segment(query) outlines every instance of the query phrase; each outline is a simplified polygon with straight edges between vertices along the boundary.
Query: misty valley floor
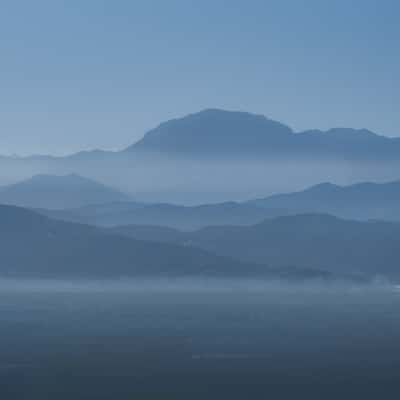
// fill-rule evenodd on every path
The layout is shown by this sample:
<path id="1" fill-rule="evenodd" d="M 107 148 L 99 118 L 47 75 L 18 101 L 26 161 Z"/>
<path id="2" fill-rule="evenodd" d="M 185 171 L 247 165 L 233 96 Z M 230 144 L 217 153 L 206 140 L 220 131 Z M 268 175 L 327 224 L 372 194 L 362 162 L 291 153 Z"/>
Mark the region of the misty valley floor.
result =
<path id="1" fill-rule="evenodd" d="M 201 399 L 212 398 L 221 399 L 270 398 L 275 399 L 398 398 L 400 379 L 400 291 L 387 287 L 330 287 L 254 285 L 200 284 L 186 282 L 174 285 L 162 283 L 122 285 L 91 284 L 87 286 L 60 283 L 19 285 L 15 283 L 0 284 L 0 399 Z"/>

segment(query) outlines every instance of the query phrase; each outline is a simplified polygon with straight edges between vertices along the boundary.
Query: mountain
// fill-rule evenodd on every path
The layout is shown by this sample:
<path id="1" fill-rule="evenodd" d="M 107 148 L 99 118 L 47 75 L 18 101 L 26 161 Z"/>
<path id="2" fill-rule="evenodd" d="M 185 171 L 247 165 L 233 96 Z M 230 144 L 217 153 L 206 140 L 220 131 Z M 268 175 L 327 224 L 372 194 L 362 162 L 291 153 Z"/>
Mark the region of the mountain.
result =
<path id="1" fill-rule="evenodd" d="M 400 138 L 393 139 L 378 135 L 365 129 L 334 128 L 325 132 L 313 130 L 296 133 L 288 126 L 260 115 L 243 112 L 236 112 L 214 109 L 208 109 L 203 111 L 180 118 L 165 122 L 147 133 L 140 141 L 129 147 L 124 151 L 136 153 L 144 152 L 165 155 L 178 155 L 184 157 L 200 156 L 205 157 L 250 157 L 275 159 L 288 158 L 300 159 L 311 157 L 311 159 L 342 159 L 354 160 L 358 159 L 375 160 L 380 159 L 384 160 L 391 159 L 400 160 Z"/>
<path id="2" fill-rule="evenodd" d="M 400 220 L 400 181 L 385 183 L 362 183 L 346 186 L 340 186 L 328 183 L 319 184 L 303 191 L 285 194 L 280 194 L 261 199 L 251 201 L 246 204 L 273 210 L 277 208 L 299 213 L 315 212 L 326 213 L 347 218 L 362 219 Z"/>
<path id="3" fill-rule="evenodd" d="M 113 228 L 112 232 L 138 239 L 143 238 L 154 241 L 181 244 L 207 250 L 219 255 L 233 258 L 243 261 L 272 265 L 277 268 L 296 266 L 302 268 L 320 269 L 336 274 L 352 274 L 372 277 L 383 277 L 400 283 L 400 224 L 385 222 L 362 222 L 340 219 L 332 216 L 319 214 L 307 214 L 274 218 L 249 227 L 219 226 L 206 228 L 193 232 L 170 232 L 164 228 L 128 226 Z"/>
<path id="4" fill-rule="evenodd" d="M 46 175 L 37 175 L 18 183 L 6 186 L 0 187 L 0 203 L 35 208 L 61 209 L 66 208 L 79 207 L 90 204 L 102 203 L 116 201 L 126 201 L 131 200 L 130 196 L 89 179 L 80 176 L 75 174 L 69 174 L 64 176 Z"/>
<path id="5" fill-rule="evenodd" d="M 142 139 L 125 151 L 143 151 L 170 154 L 178 153 L 188 156 L 198 154 L 209 155 L 232 154 L 236 155 L 247 154 L 264 149 L 272 143 L 283 145 L 292 135 L 292 131 L 289 127 L 260 115 L 256 115 L 243 112 L 231 112 L 214 109 L 208 109 L 185 117 L 168 121 L 161 124 L 156 128 L 148 132 Z"/>
<path id="6" fill-rule="evenodd" d="M 75 209 L 61 210 L 49 210 L 41 209 L 37 211 L 52 218 L 101 226 L 111 226 L 133 224 L 163 226 L 186 230 L 193 230 L 212 225 L 251 225 L 268 218 L 286 214 L 285 210 L 279 209 L 271 210 L 252 205 L 232 202 L 194 206 L 185 206 L 169 204 L 146 204 L 131 202 L 117 202 L 95 205 L 91 205 Z"/>
<path id="7" fill-rule="evenodd" d="M 228 202 L 202 205 L 198 206 L 187 206 L 168 204 L 149 204 L 134 202 L 118 202 L 90 205 L 78 208 L 62 210 L 37 210 L 41 213 L 50 217 L 63 220 L 101 226 L 134 225 L 146 225 L 161 226 L 185 230 L 194 230 L 217 225 L 238 225 L 243 226 L 255 224 L 267 219 L 284 216 L 308 213 L 317 213 L 328 214 L 344 218 L 359 220 L 377 220 L 400 221 L 400 180 L 383 184 L 373 183 L 361 183 L 348 186 L 340 186 L 328 183 L 322 183 L 299 192 L 275 195 L 265 198 L 240 203 L 236 202 Z"/>
<path id="8" fill-rule="evenodd" d="M 29 210 L 12 206 L 0 206 L 0 277 L 53 278 L 87 278 L 150 277 L 254 277 L 295 279 L 310 278 L 330 279 L 332 275 L 323 271 L 297 268 L 278 270 L 257 264 L 238 261 L 228 258 L 214 255 L 207 251 L 186 246 L 137 240 L 90 226 L 53 220 Z"/>
<path id="9" fill-rule="evenodd" d="M 275 193 L 290 192 L 314 185 L 322 181 L 341 182 L 348 184 L 370 180 L 381 182 L 397 179 L 400 163 L 400 138 L 388 138 L 363 129 L 335 128 L 325 132 L 313 130 L 302 132 L 296 132 L 286 125 L 256 114 L 209 109 L 163 123 L 145 134 L 142 139 L 122 151 L 85 151 L 65 157 L 54 157 L 48 156 L 0 158 L 0 184 L 6 184 L 27 178 L 34 174 L 48 174 L 63 175 L 75 173 L 135 194 L 135 200 L 150 203 L 176 203 L 188 205 L 225 202 L 230 200 L 241 201 L 251 198 L 257 198 Z"/>

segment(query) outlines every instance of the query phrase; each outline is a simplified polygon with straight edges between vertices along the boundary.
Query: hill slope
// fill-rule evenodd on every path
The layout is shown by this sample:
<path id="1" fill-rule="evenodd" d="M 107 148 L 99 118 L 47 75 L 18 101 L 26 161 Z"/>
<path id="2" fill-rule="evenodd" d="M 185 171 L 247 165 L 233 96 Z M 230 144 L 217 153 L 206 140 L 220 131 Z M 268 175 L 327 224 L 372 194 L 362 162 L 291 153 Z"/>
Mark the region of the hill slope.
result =
<path id="1" fill-rule="evenodd" d="M 132 225 L 147 225 L 164 226 L 184 230 L 193 230 L 216 225 L 252 225 L 273 217 L 310 213 L 323 213 L 345 218 L 359 220 L 377 220 L 400 221 L 400 181 L 380 184 L 372 183 L 363 183 L 347 186 L 339 186 L 327 183 L 320 184 L 299 192 L 280 194 L 260 199 L 248 201 L 243 203 L 231 202 L 208 204 L 197 206 L 184 206 L 168 204 L 147 204 L 131 202 L 120 202 L 92 205 L 79 208 L 59 211 L 39 210 L 43 214 L 57 219 L 103 226 Z"/>
<path id="2" fill-rule="evenodd" d="M 275 218 L 249 227 L 215 226 L 188 233 L 180 232 L 169 232 L 163 229 L 129 226 L 114 228 L 114 231 L 131 237 L 184 244 L 190 246 L 202 248 L 220 255 L 227 256 L 244 261 L 273 265 L 278 268 L 294 266 L 320 269 L 336 273 L 359 274 L 372 277 L 381 276 L 400 282 L 400 224 L 380 222 L 359 222 L 340 219 L 328 215 L 310 214 Z"/>
<path id="3" fill-rule="evenodd" d="M 307 269 L 297 269 L 280 271 L 252 263 L 236 261 L 232 259 L 214 255 L 204 250 L 172 244 L 148 242 L 133 239 L 84 225 L 55 221 L 28 210 L 11 206 L 0 206 L 0 277 L 55 278 L 93 278 L 97 279 L 125 277 L 203 277 L 241 277 L 292 278 L 297 279 L 306 277 L 321 278 L 331 277 L 328 273 Z"/>
<path id="4" fill-rule="evenodd" d="M 288 211 L 305 212 L 312 212 L 327 213 L 347 218 L 364 219 L 400 220 L 400 181 L 385 183 L 361 183 L 348 186 L 339 186 L 327 183 L 317 185 L 303 191 L 285 194 L 276 195 L 265 198 L 247 202 L 247 204 L 270 209 L 282 208 Z"/>
<path id="5" fill-rule="evenodd" d="M 80 207 L 89 204 L 103 203 L 114 201 L 126 201 L 130 199 L 130 196 L 89 179 L 80 176 L 75 174 L 63 175 L 65 176 L 45 175 L 37 175 L 27 180 L 0 188 L 0 203 L 35 208 L 64 209 L 62 208 Z"/>

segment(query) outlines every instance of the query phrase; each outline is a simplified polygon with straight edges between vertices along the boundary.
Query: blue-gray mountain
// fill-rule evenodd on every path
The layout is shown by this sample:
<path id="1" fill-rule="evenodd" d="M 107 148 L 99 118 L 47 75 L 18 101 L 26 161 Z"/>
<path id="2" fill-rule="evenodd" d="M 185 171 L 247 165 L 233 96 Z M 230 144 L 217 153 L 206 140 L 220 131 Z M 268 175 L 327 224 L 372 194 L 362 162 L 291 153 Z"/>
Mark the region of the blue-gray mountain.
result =
<path id="1" fill-rule="evenodd" d="M 126 160 L 126 154 L 137 155 L 147 153 L 167 156 L 194 157 L 257 157 L 263 159 L 289 158 L 338 159 L 351 161 L 359 159 L 388 161 L 389 160 L 400 161 L 400 138 L 390 138 L 372 132 L 367 129 L 333 128 L 326 131 L 310 130 L 295 133 L 289 126 L 263 116 L 244 112 L 229 111 L 217 109 L 207 109 L 196 113 L 164 122 L 146 133 L 143 138 L 120 152 L 110 152 L 97 150 L 80 152 L 66 157 L 36 156 L 21 158 L 0 157 L 0 161 L 9 161 L 16 164 L 25 161 L 62 164 L 66 162 L 102 161 L 107 162 L 121 158 Z"/>
<path id="2" fill-rule="evenodd" d="M 196 206 L 185 206 L 169 204 L 146 204 L 134 202 L 117 202 L 93 205 L 67 210 L 46 210 L 42 209 L 38 211 L 47 216 L 63 220 L 103 226 L 125 225 L 129 224 L 162 226 L 175 228 L 183 230 L 192 230 L 215 225 L 251 225 L 273 217 L 306 213 L 325 213 L 346 218 L 360 220 L 377 220 L 400 221 L 400 180 L 383 184 L 369 183 L 362 183 L 343 187 L 327 183 L 317 185 L 303 191 L 285 194 L 281 194 L 242 203 L 234 202 L 229 202 Z"/>
<path id="3" fill-rule="evenodd" d="M 0 203 L 35 208 L 59 209 L 81 207 L 85 205 L 92 204 L 127 201 L 132 200 L 130 196 L 92 180 L 73 174 L 63 176 L 47 175 L 37 175 L 23 181 L 11 185 L 0 187 Z"/>
<path id="4" fill-rule="evenodd" d="M 294 267 L 320 269 L 337 274 L 357 274 L 371 278 L 380 277 L 400 283 L 400 223 L 380 222 L 361 222 L 346 220 L 323 214 L 306 214 L 293 216 L 279 217 L 248 227 L 220 226 L 206 228 L 193 232 L 172 231 L 166 228 L 139 226 L 125 226 L 112 228 L 112 232 L 139 239 L 179 244 L 195 248 L 201 248 L 219 255 L 234 258 L 241 261 L 272 265 L 278 268 Z"/>
<path id="5" fill-rule="evenodd" d="M 326 132 L 310 131 L 296 133 L 288 126 L 259 115 L 219 110 L 207 110 L 184 117 L 166 122 L 144 135 L 142 139 L 125 150 L 116 152 L 98 151 L 81 152 L 67 157 L 40 156 L 23 158 L 0 158 L 0 183 L 4 184 L 27 178 L 35 174 L 54 174 L 61 175 L 76 173 L 99 181 L 128 193 L 133 193 L 138 201 L 150 202 L 179 203 L 188 205 L 232 201 L 240 201 L 270 194 L 293 191 L 325 181 L 349 184 L 369 180 L 380 182 L 397 179 L 400 165 L 400 139 L 381 136 L 364 129 L 333 129 Z"/>
<path id="6" fill-rule="evenodd" d="M 378 135 L 366 129 L 335 128 L 325 132 L 313 130 L 295 133 L 290 127 L 262 116 L 243 112 L 233 112 L 215 109 L 209 109 L 188 116 L 163 123 L 146 134 L 143 139 L 125 150 L 133 153 L 142 151 L 146 152 L 164 154 L 173 154 L 185 157 L 197 156 L 216 157 L 235 156 L 233 157 L 290 158 L 335 159 L 400 160 L 400 138 L 393 139 Z"/>
<path id="7" fill-rule="evenodd" d="M 260 264 L 238 261 L 233 259 L 215 255 L 205 250 L 173 244 L 138 240 L 85 225 L 52 220 L 29 210 L 12 206 L 0 206 L 0 277 L 59 278 L 94 278 L 99 279 L 125 277 L 254 277 L 295 279 L 314 278 L 334 279 L 333 275 L 323 271 L 307 269 L 273 269 Z"/>
<path id="8" fill-rule="evenodd" d="M 322 183 L 302 191 L 291 193 L 274 195 L 263 199 L 259 199 L 247 202 L 246 204 L 264 208 L 268 210 L 273 210 L 279 208 L 294 213 L 316 212 L 323 213 L 327 213 L 347 218 L 362 219 L 400 220 L 400 181 L 396 181 L 385 183 L 373 183 L 367 182 L 346 186 L 340 186 L 328 183 Z"/>

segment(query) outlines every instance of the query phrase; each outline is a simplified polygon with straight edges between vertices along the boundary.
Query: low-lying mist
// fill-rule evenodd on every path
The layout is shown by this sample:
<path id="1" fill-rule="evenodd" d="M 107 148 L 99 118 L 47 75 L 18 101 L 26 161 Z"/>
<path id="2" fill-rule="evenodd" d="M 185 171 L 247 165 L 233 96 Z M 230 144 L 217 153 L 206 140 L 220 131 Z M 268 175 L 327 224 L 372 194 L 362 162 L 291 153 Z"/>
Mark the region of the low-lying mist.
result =
<path id="1" fill-rule="evenodd" d="M 214 202 L 238 201 L 267 196 L 271 194 L 294 191 L 323 182 L 329 182 L 346 185 L 362 181 L 372 181 L 381 182 L 399 179 L 398 166 L 390 162 L 384 163 L 337 161 L 292 160 L 265 161 L 231 160 L 199 159 L 195 160 L 169 159 L 156 156 L 136 157 L 132 155 L 119 156 L 116 152 L 105 155 L 93 155 L 92 157 L 55 159 L 49 158 L 1 160 L 0 185 L 8 184 L 41 173 L 61 175 L 75 173 L 91 178 L 125 192 L 132 194 L 137 201 L 156 202 L 169 202 L 189 205 Z"/>
<path id="2" fill-rule="evenodd" d="M 5 293 L 9 292 L 16 293 L 32 292 L 53 293 L 61 292 L 102 293 L 145 292 L 154 291 L 187 292 L 191 293 L 198 292 L 250 291 L 259 291 L 268 293 L 283 292 L 310 292 L 361 291 L 365 293 L 379 291 L 395 291 L 400 290 L 398 286 L 384 281 L 372 281 L 359 283 L 348 281 L 323 281 L 318 279 L 293 282 L 282 280 L 269 280 L 246 278 L 182 278 L 162 278 L 110 279 L 106 280 L 94 279 L 78 279 L 74 280 L 60 279 L 16 279 L 0 278 L 0 292 Z"/>

